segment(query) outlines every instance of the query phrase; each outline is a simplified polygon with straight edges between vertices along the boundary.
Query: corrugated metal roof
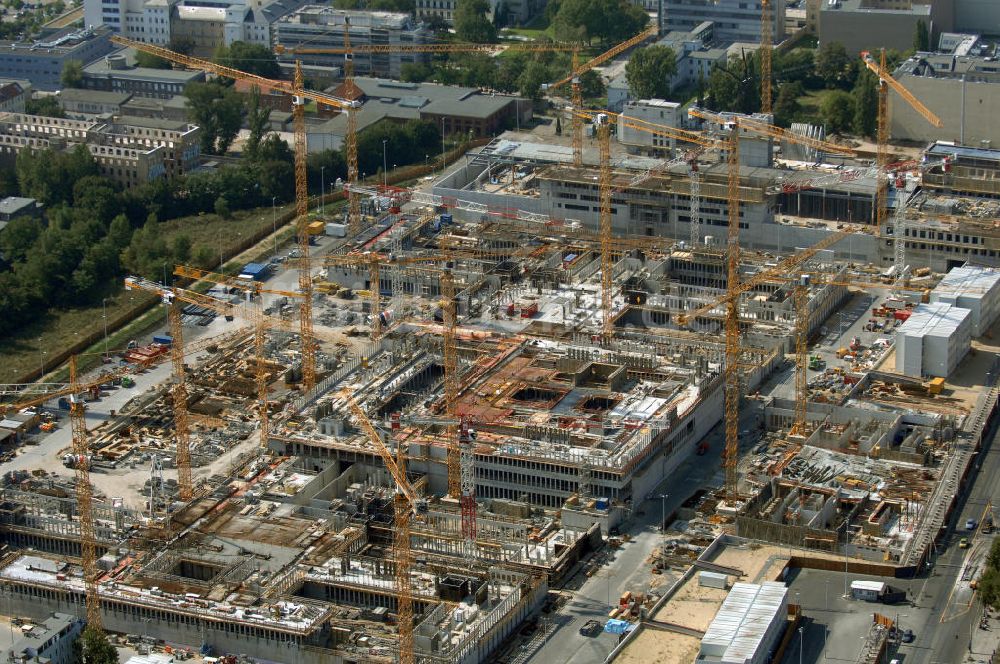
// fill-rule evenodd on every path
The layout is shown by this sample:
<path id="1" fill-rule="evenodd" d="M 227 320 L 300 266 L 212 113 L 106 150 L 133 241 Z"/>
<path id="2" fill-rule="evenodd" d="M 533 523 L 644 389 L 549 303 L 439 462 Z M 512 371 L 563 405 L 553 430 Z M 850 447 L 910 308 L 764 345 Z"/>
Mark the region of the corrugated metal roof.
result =
<path id="1" fill-rule="evenodd" d="M 787 587 L 779 582 L 767 582 L 757 585 L 738 581 L 733 587 L 701 640 L 701 655 L 720 658 L 724 661 L 745 661 L 752 658 L 762 645 L 770 646 L 770 637 L 774 635 L 785 619 L 785 603 L 787 599 Z"/>
<path id="2" fill-rule="evenodd" d="M 939 302 L 939 303 L 920 304 L 911 310 L 911 315 L 897 330 L 897 335 L 904 335 L 910 337 L 949 337 L 957 331 L 970 314 L 970 310 Z"/>
<path id="3" fill-rule="evenodd" d="M 950 270 L 932 292 L 955 297 L 982 298 L 1000 283 L 1000 272 L 990 268 L 979 266 L 960 266 Z"/>

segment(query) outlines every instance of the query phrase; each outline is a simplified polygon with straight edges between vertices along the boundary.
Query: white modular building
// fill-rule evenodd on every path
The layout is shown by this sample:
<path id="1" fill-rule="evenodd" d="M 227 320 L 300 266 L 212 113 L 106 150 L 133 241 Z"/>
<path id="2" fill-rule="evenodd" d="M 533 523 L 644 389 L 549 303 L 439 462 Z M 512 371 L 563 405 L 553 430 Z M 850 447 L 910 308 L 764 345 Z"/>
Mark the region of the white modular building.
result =
<path id="1" fill-rule="evenodd" d="M 952 268 L 930 294 L 930 303 L 942 302 L 970 310 L 973 337 L 979 337 L 986 333 L 1000 313 L 1000 271 L 986 267 L 968 265 Z"/>
<path id="2" fill-rule="evenodd" d="M 698 664 L 762 664 L 770 660 L 771 656 L 787 625 L 788 591 L 786 586 L 779 582 L 766 582 L 759 584 L 739 582 L 734 585 L 702 638 L 697 660 Z"/>
<path id="3" fill-rule="evenodd" d="M 972 334 L 972 318 L 970 310 L 942 302 L 917 305 L 909 317 L 896 331 L 896 355 L 895 360 L 897 373 L 912 377 L 948 377 L 970 349 Z"/>

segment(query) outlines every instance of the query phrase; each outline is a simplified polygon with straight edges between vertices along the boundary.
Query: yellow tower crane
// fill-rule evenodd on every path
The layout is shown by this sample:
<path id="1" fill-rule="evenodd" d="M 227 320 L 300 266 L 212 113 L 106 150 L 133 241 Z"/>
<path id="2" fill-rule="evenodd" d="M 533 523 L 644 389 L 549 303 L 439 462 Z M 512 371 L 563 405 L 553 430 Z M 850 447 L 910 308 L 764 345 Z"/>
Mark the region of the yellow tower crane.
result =
<path id="1" fill-rule="evenodd" d="M 193 491 L 190 449 L 190 434 L 188 416 L 188 399 L 184 361 L 182 313 L 182 304 L 176 301 L 172 293 L 166 291 L 162 297 L 167 308 L 172 340 L 170 352 L 174 376 L 174 384 L 171 391 L 173 406 L 176 449 L 176 462 L 178 477 L 178 492 L 180 500 L 184 502 L 191 500 Z"/>
<path id="2" fill-rule="evenodd" d="M 772 57 L 773 53 L 772 24 L 772 16 L 770 0 L 761 0 L 760 46 L 759 51 L 761 86 L 761 111 L 769 115 L 772 111 Z"/>
<path id="3" fill-rule="evenodd" d="M 793 300 L 795 316 L 794 335 L 796 367 L 795 382 L 795 415 L 792 430 L 793 435 L 805 435 L 807 423 L 808 399 L 808 338 L 810 323 L 809 298 L 809 275 L 801 275 L 793 290 Z"/>
<path id="4" fill-rule="evenodd" d="M 299 287 L 302 295 L 300 309 L 300 332 L 302 336 L 303 384 L 306 390 L 312 389 L 316 382 L 316 346 L 313 329 L 312 310 L 312 296 L 313 290 L 309 252 L 308 217 L 308 195 L 306 169 L 307 153 L 305 122 L 305 100 L 310 99 L 319 103 L 342 109 L 351 109 L 359 106 L 357 102 L 311 91 L 305 90 L 301 66 L 297 62 L 293 83 L 269 79 L 204 60 L 180 54 L 162 47 L 117 36 L 112 36 L 114 43 L 154 55 L 187 67 L 229 78 L 251 82 L 263 88 L 270 88 L 291 95 L 293 99 L 293 116 L 295 161 L 294 165 L 298 243 L 300 252 L 299 263 Z"/>
<path id="5" fill-rule="evenodd" d="M 78 390 L 80 384 L 77 369 L 77 356 L 72 355 L 69 362 L 70 385 L 73 390 L 70 399 L 70 414 L 72 445 L 75 461 L 77 509 L 79 522 L 81 555 L 85 593 L 87 622 L 89 627 L 99 632 L 103 632 L 101 605 L 97 584 L 98 570 L 96 562 L 96 547 L 93 510 L 93 491 L 89 475 L 89 468 L 91 459 L 87 429 L 84 403 Z"/>
<path id="6" fill-rule="evenodd" d="M 339 394 L 346 402 L 362 430 L 375 448 L 396 483 L 397 490 L 394 501 L 394 520 L 393 547 L 394 577 L 398 607 L 399 655 L 399 664 L 414 664 L 414 616 L 410 573 L 412 566 L 412 558 L 410 536 L 410 524 L 412 516 L 418 511 L 418 500 L 416 492 L 405 476 L 405 457 L 400 449 L 397 462 L 362 408 L 346 390 Z"/>
<path id="7" fill-rule="evenodd" d="M 876 225 L 881 230 L 886 220 L 888 204 L 888 144 L 890 137 L 889 123 L 888 92 L 891 87 L 904 101 L 933 126 L 940 128 L 944 126 L 942 120 L 922 103 L 900 83 L 893 78 L 887 68 L 885 50 L 881 49 L 878 63 L 870 51 L 861 52 L 861 58 L 865 66 L 879 78 L 877 124 L 876 164 L 878 176 L 876 194 Z M 899 234 L 894 236 L 894 242 L 901 248 L 905 247 L 905 240 L 902 236 L 902 215 L 898 228 Z M 902 191 L 898 203 L 902 206 Z"/>
<path id="8" fill-rule="evenodd" d="M 570 74 L 550 84 L 543 85 L 544 90 L 554 90 L 567 83 L 571 83 L 571 99 L 572 107 L 578 110 L 582 109 L 582 94 L 580 86 L 580 77 L 589 70 L 615 57 L 625 51 L 653 37 L 658 35 L 658 28 L 653 26 L 614 46 L 582 64 L 578 64 L 578 56 L 575 51 Z M 582 124 L 580 116 L 571 113 L 573 160 L 574 166 L 579 167 L 583 165 L 582 152 Z"/>

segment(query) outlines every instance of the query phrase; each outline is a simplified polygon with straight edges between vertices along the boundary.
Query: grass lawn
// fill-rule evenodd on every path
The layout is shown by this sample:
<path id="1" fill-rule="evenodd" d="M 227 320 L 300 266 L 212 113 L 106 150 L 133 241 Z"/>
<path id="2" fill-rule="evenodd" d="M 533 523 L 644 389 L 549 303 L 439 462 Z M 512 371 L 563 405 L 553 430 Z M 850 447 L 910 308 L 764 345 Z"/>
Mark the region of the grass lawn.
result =
<path id="1" fill-rule="evenodd" d="M 825 97 L 834 90 L 821 90 L 809 91 L 798 99 L 801 108 L 800 117 L 804 119 L 811 119 L 808 121 L 818 122 L 820 117 L 820 107 Z"/>
<path id="2" fill-rule="evenodd" d="M 30 372 L 37 372 L 43 361 L 48 368 L 55 364 L 56 352 L 75 346 L 96 333 L 101 338 L 87 350 L 97 353 L 103 352 L 104 307 L 99 303 L 91 306 L 64 310 L 52 310 L 40 316 L 18 333 L 0 340 L 0 382 L 9 383 L 24 379 Z M 212 214 L 174 219 L 159 225 L 169 245 L 174 236 L 184 232 L 191 238 L 194 251 L 201 244 L 220 250 L 227 260 L 247 246 L 251 237 L 262 230 L 270 230 L 272 222 L 272 209 L 268 207 L 252 210 L 235 212 L 229 221 Z M 116 321 L 135 317 L 157 299 L 149 294 L 124 291 L 123 285 L 119 282 L 109 286 L 106 308 L 108 320 L 112 330 Z M 158 308 L 152 312 L 155 316 L 142 318 L 139 324 L 131 323 L 120 333 L 109 335 L 109 349 L 122 348 L 129 340 L 150 329 L 162 319 L 162 311 Z M 96 356 L 80 360 L 81 370 L 98 363 Z M 243 261 L 233 261 L 225 266 L 231 271 L 239 270 Z M 276 207 L 278 218 L 290 206 Z M 272 252 L 269 245 L 262 253 L 266 256 Z"/>

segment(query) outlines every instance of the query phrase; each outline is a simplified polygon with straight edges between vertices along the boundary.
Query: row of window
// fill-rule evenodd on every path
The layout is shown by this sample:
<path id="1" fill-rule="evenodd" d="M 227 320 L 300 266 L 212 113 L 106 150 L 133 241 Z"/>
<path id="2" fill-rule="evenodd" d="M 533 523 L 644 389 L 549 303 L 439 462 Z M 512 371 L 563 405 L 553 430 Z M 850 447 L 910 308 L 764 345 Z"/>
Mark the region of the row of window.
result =
<path id="1" fill-rule="evenodd" d="M 918 231 L 915 229 L 905 228 L 905 236 L 910 237 L 918 237 L 921 239 L 934 239 L 952 242 L 959 242 L 967 244 L 983 244 L 983 238 L 976 236 L 961 235 L 954 233 L 937 232 L 930 230 L 922 229 Z"/>

